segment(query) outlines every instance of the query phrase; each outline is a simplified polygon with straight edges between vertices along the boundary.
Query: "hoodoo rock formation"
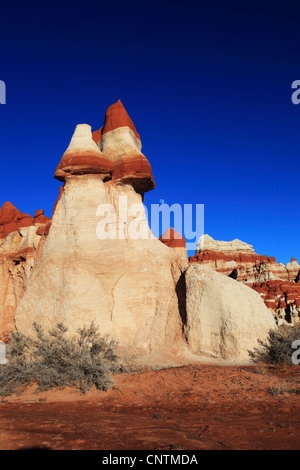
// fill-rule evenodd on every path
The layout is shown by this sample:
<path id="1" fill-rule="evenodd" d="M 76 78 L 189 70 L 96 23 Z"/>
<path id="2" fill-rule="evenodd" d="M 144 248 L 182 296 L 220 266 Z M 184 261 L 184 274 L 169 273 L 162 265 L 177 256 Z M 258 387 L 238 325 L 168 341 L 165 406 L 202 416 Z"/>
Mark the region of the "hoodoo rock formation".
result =
<path id="1" fill-rule="evenodd" d="M 113 167 L 111 163 L 101 152 L 91 137 L 91 126 L 84 124 L 77 126 L 68 148 L 64 154 L 54 174 L 55 178 L 65 182 L 68 177 L 74 175 L 97 174 L 104 181 L 111 179 L 112 169 Z"/>
<path id="2" fill-rule="evenodd" d="M 5 202 L 0 210 L 0 339 L 6 336 L 14 326 L 14 316 L 16 308 L 25 291 L 26 286 L 33 266 L 36 253 L 41 237 L 37 233 L 41 225 L 45 223 L 49 220 L 44 214 L 44 210 L 37 210 L 33 218 L 27 214 L 22 214 L 11 202 Z"/>
<path id="3" fill-rule="evenodd" d="M 76 128 L 75 133 L 55 173 L 55 177 L 64 178 L 63 191 L 54 211 L 50 229 L 39 257 L 35 265 L 24 296 L 17 309 L 15 316 L 16 328 L 29 331 L 34 321 L 45 327 L 62 320 L 73 333 L 82 325 L 94 322 L 101 327 L 101 331 L 115 337 L 127 352 L 141 355 L 153 352 L 158 354 L 177 353 L 182 346 L 179 340 L 182 333 L 182 323 L 176 292 L 176 286 L 187 264 L 187 260 L 180 260 L 178 255 L 156 239 L 150 231 L 140 193 L 149 189 L 148 180 L 132 166 L 122 165 L 122 181 L 108 181 L 107 174 L 103 171 L 105 158 L 93 140 L 90 128 L 84 124 Z M 125 148 L 127 153 L 122 156 L 124 162 L 136 156 L 136 152 L 127 145 L 129 128 L 117 134 L 117 148 Z M 94 175 L 90 165 L 85 168 L 86 157 L 93 150 L 94 158 L 101 160 L 101 171 L 96 167 Z M 143 232 L 143 238 L 131 238 L 130 231 L 139 226 Z M 76 162 L 72 161 L 66 170 L 66 155 L 70 155 L 76 148 Z M 108 232 L 100 220 L 108 210 L 108 215 L 103 220 L 108 220 Z M 115 164 L 107 152 L 107 169 Z M 122 209 L 129 216 L 123 221 Z M 111 135 L 111 143 L 115 142 Z M 65 174 L 60 174 L 62 168 Z"/>
<path id="4" fill-rule="evenodd" d="M 179 232 L 175 232 L 173 228 L 170 228 L 162 234 L 159 238 L 160 241 L 169 247 L 175 249 L 178 253 L 178 254 L 184 258 L 187 258 L 186 240 L 185 239 Z"/>
<path id="5" fill-rule="evenodd" d="M 300 306 L 300 284 L 299 280 L 300 270 L 300 266 L 296 259 L 292 258 L 290 263 L 285 264 L 277 263 L 275 258 L 257 254 L 252 246 L 239 240 L 235 240 L 227 242 L 223 241 L 217 241 L 208 235 L 204 235 L 198 240 L 197 249 L 195 255 L 189 258 L 190 263 L 200 263 L 213 269 L 220 273 L 233 278 L 243 283 L 252 288 L 260 294 L 266 305 L 272 312 L 278 324 L 290 324 L 295 325 L 299 324 Z"/>
<path id="6" fill-rule="evenodd" d="M 155 185 L 150 164 L 147 159 L 141 152 L 142 147 L 140 137 L 136 130 L 134 125 L 123 105 L 119 99 L 118 102 L 112 105 L 107 109 L 104 120 L 104 125 L 100 130 L 93 133 L 93 137 L 100 149 L 108 159 L 112 162 L 114 167 L 113 178 L 114 183 L 119 184 L 131 184 L 134 190 L 142 195 L 147 191 L 154 189 Z"/>
<path id="7" fill-rule="evenodd" d="M 121 352 L 149 359 L 156 357 L 159 364 L 166 359 L 197 360 L 204 355 L 226 359 L 248 359 L 248 349 L 256 347 L 258 338 L 264 339 L 270 329 L 275 327 L 273 316 L 255 291 L 198 264 L 188 263 L 184 238 L 171 229 L 158 239 L 150 231 L 143 203 L 144 193 L 156 187 L 148 159 L 141 152 L 141 140 L 122 103 L 119 101 L 107 109 L 103 126 L 92 134 L 90 126 L 83 124 L 77 126 L 70 143 L 55 171 L 55 178 L 63 182 L 50 220 L 39 210 L 33 218 L 23 214 L 7 203 L 0 213 L 0 303 L 4 306 L 0 314 L 0 333 L 5 334 L 13 324 L 18 330 L 31 333 L 34 321 L 47 329 L 60 321 L 66 324 L 71 332 L 94 321 L 103 334 L 109 334 L 119 342 Z M 289 273 L 295 273 L 295 263 L 289 269 Z"/>

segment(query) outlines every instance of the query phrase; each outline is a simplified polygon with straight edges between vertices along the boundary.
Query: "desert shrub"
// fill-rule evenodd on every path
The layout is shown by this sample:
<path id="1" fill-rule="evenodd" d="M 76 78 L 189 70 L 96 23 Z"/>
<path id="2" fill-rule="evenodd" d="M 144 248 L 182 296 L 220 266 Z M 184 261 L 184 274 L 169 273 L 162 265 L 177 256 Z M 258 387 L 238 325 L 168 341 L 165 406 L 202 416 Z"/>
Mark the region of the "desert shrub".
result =
<path id="1" fill-rule="evenodd" d="M 270 330 L 266 341 L 258 340 L 260 346 L 252 351 L 248 351 L 252 361 L 257 363 L 260 362 L 269 364 L 284 365 L 293 365 L 292 356 L 295 351 L 292 347 L 292 343 L 296 340 L 300 340 L 300 328 L 282 327 L 275 330 Z"/>
<path id="2" fill-rule="evenodd" d="M 300 388 L 292 388 L 288 383 L 284 382 L 271 387 L 268 389 L 269 393 L 273 396 L 277 396 L 289 394 L 299 395 L 300 393 Z"/>
<path id="3" fill-rule="evenodd" d="M 6 357 L 7 361 L 5 365 L 0 365 L 0 395 L 5 396 L 25 388 L 29 385 L 35 383 L 38 391 L 46 391 L 56 387 L 62 389 L 68 386 L 78 388 L 83 394 L 93 386 L 100 390 L 107 390 L 112 384 L 111 374 L 121 372 L 124 367 L 116 353 L 117 343 L 106 336 L 101 336 L 93 322 L 89 327 L 84 327 L 78 330 L 76 335 L 67 335 L 67 328 L 60 323 L 46 333 L 39 325 L 34 324 L 34 335 L 30 336 L 17 332 L 11 332 L 10 340 L 7 346 Z"/>

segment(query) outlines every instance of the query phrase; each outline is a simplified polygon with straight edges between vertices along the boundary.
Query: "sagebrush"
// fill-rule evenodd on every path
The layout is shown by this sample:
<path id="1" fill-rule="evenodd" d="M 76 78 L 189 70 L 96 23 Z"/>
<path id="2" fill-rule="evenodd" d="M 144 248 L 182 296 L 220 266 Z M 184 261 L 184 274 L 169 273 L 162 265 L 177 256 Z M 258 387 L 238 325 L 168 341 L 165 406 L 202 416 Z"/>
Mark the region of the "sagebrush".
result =
<path id="1" fill-rule="evenodd" d="M 251 359 L 254 362 L 261 362 L 269 364 L 284 365 L 293 365 L 292 356 L 295 351 L 292 347 L 292 343 L 296 340 L 300 340 L 300 327 L 281 327 L 277 329 L 269 331 L 266 341 L 258 340 L 260 346 L 252 351 L 248 351 Z"/>
<path id="2" fill-rule="evenodd" d="M 117 342 L 99 334 L 98 328 L 93 323 L 88 327 L 84 327 L 78 330 L 76 335 L 70 336 L 67 329 L 61 322 L 46 333 L 39 325 L 34 324 L 34 335 L 30 336 L 17 332 L 11 332 L 10 340 L 7 346 L 6 355 L 7 360 L 5 365 L 0 365 L 0 395 L 5 396 L 24 389 L 31 384 L 36 384 L 36 391 L 46 391 L 56 387 L 62 389 L 68 386 L 78 388 L 83 394 L 93 386 L 100 390 L 106 390 L 112 386 L 112 374 L 124 371 L 124 364 L 117 355 Z"/>

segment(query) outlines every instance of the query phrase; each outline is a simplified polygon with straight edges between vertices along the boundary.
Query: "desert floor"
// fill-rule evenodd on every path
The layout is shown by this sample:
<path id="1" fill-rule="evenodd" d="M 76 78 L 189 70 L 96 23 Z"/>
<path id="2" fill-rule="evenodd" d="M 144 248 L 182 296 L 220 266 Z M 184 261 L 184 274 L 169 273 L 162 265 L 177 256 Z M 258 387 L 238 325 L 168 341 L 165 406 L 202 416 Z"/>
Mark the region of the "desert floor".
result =
<path id="1" fill-rule="evenodd" d="M 161 370 L 148 370 L 113 377 L 115 384 L 108 392 L 90 391 L 85 396 L 71 390 L 58 391 L 36 394 L 32 388 L 17 396 L 0 399 L 0 449 L 15 450 L 34 448 L 62 449 L 149 450 L 250 449 L 300 449 L 300 367 L 295 366 L 282 369 L 272 366 L 257 367 L 251 366 L 226 366 L 204 364 L 169 368 Z"/>

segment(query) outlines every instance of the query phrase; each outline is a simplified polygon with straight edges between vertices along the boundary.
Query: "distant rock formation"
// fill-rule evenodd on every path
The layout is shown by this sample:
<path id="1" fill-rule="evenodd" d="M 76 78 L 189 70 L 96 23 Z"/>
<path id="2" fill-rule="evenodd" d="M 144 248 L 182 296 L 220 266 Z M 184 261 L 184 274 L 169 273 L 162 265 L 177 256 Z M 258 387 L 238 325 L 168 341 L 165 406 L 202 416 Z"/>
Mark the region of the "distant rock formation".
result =
<path id="1" fill-rule="evenodd" d="M 4 238 L 12 232 L 16 231 L 20 228 L 27 227 L 33 224 L 33 219 L 30 215 L 25 213 L 21 213 L 14 205 L 9 202 L 5 202 L 0 210 L 0 239 Z"/>
<path id="2" fill-rule="evenodd" d="M 26 286 L 32 270 L 37 249 L 41 238 L 37 233 L 41 225 L 49 220 L 41 209 L 35 212 L 34 218 L 27 214 L 22 214 L 11 202 L 5 202 L 0 210 L 0 338 L 5 337 L 14 326 L 14 316 L 16 308 L 25 291 Z"/>
<path id="3" fill-rule="evenodd" d="M 162 234 L 159 238 L 160 241 L 169 247 L 175 249 L 181 257 L 185 258 L 186 260 L 187 256 L 186 239 L 178 232 L 174 232 L 174 228 L 170 228 Z"/>
<path id="4" fill-rule="evenodd" d="M 188 264 L 185 239 L 171 228 L 158 239 L 151 233 L 143 204 L 144 193 L 155 187 L 151 166 L 141 151 L 141 139 L 120 100 L 107 109 L 103 126 L 93 133 L 87 124 L 78 125 L 70 142 L 55 171 L 55 178 L 63 182 L 50 220 L 39 209 L 33 217 L 21 213 L 9 203 L 5 204 L 0 212 L 0 304 L 4 306 L 0 313 L 0 333 L 5 334 L 13 324 L 20 331 L 31 333 L 34 321 L 47 329 L 60 321 L 66 324 L 71 332 L 94 321 L 103 334 L 109 334 L 119 342 L 120 351 L 143 358 L 156 357 L 159 364 L 176 357 L 181 361 L 197 360 L 207 354 L 223 359 L 248 359 L 248 348 L 256 347 L 258 338 L 265 339 L 270 328 L 276 327 L 273 317 L 256 292 L 199 265 Z M 238 250 L 240 256 L 253 256 L 253 249 L 241 242 L 233 242 L 233 246 L 223 249 L 229 257 Z M 242 263 L 216 255 L 209 263 L 219 262 L 225 274 L 229 274 Z M 295 275 L 295 262 L 289 268 L 289 275 Z M 218 251 L 210 244 L 209 254 Z M 252 280 L 260 279 L 252 274 Z"/>
<path id="5" fill-rule="evenodd" d="M 190 263 L 200 263 L 210 267 L 218 272 L 244 283 L 251 287 L 260 294 L 266 305 L 273 313 L 276 320 L 279 325 L 289 323 L 296 326 L 299 322 L 300 308 L 300 285 L 299 280 L 300 266 L 296 259 L 292 258 L 290 263 L 285 264 L 277 263 L 275 258 L 257 254 L 252 246 L 239 240 L 235 240 L 227 242 L 223 241 L 217 241 L 207 235 L 203 235 L 198 242 L 195 255 L 189 258 Z"/>

